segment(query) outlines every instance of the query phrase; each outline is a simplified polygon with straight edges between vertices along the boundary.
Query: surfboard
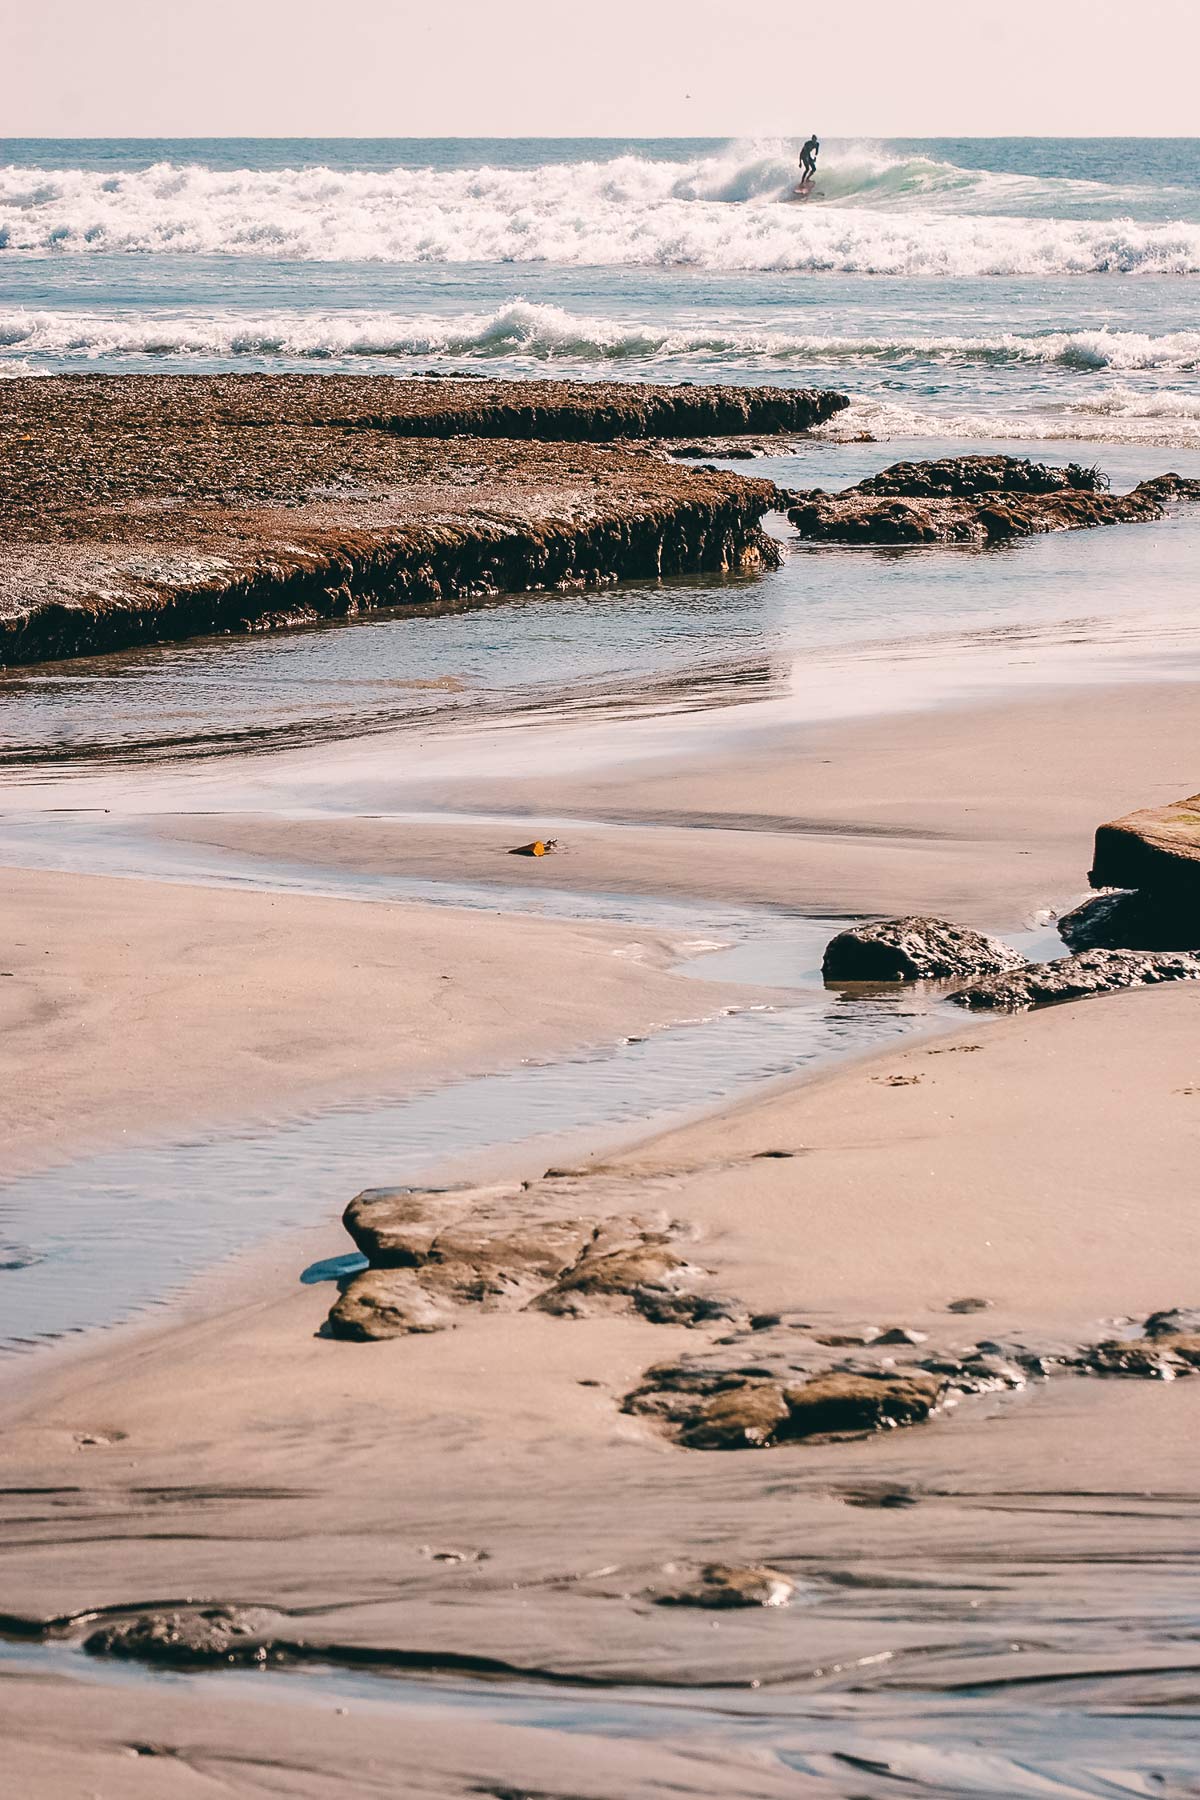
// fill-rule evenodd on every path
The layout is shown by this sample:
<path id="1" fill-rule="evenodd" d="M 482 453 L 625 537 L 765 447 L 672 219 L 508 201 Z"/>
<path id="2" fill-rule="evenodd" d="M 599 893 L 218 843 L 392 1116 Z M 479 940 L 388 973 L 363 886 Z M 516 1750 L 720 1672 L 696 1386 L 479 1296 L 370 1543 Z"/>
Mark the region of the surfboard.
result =
<path id="1" fill-rule="evenodd" d="M 810 179 L 799 183 L 793 190 L 789 200 L 793 202 L 825 199 L 822 191 L 815 189 L 814 182 Z"/>

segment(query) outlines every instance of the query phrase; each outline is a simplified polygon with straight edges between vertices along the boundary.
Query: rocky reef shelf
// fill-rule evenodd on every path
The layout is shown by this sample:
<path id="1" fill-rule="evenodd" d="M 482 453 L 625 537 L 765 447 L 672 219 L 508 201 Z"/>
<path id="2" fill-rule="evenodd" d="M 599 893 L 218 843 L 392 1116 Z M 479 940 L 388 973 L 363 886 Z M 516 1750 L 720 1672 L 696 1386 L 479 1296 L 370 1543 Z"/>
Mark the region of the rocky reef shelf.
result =
<path id="1" fill-rule="evenodd" d="M 814 390 L 666 388 L 620 384 L 436 381 L 297 376 L 92 376 L 8 381 L 0 402 L 0 664 L 30 663 L 200 635 L 280 628 L 390 606 L 466 603 L 503 592 L 584 588 L 627 579 L 772 566 L 779 554 L 759 522 L 778 497 L 772 482 L 683 468 L 645 441 L 708 432 L 802 430 L 821 423 L 847 403 L 841 394 Z"/>

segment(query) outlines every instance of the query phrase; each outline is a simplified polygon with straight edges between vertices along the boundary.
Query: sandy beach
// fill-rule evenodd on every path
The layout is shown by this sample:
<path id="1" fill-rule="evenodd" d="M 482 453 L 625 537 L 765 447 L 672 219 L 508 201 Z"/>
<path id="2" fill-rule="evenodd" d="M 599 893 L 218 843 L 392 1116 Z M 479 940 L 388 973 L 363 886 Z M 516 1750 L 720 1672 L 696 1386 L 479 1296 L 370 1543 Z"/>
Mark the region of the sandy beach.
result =
<path id="1" fill-rule="evenodd" d="M 1191 1384 L 1054 1380 L 960 1400 L 919 1429 L 729 1457 L 679 1449 L 653 1417 L 621 1409 L 651 1367 L 717 1350 L 732 1328 L 465 1307 L 453 1329 L 361 1345 L 321 1335 L 336 1286 L 299 1271 L 351 1248 L 334 1210 L 193 1288 L 185 1308 L 6 1374 L 0 1608 L 20 1633 L 60 1622 L 26 1665 L 18 1642 L 0 1688 L 6 1744 L 28 1795 L 254 1793 L 317 1796 L 386 1791 L 398 1756 L 411 1794 L 841 1794 L 845 1746 L 883 1741 L 906 1682 L 940 1706 L 969 1666 L 973 1683 L 1121 1681 L 1120 1695 L 1188 1680 L 1151 1596 L 1171 1576 L 1173 1618 L 1194 1600 L 1181 1519 L 1200 1503 Z M 1099 820 L 1186 791 L 1197 748 L 1197 689 L 1184 684 L 1062 693 L 993 706 L 765 732 L 760 740 L 542 779 L 386 775 L 396 820 L 164 808 L 139 819 L 146 835 L 273 868 L 493 883 L 496 912 L 6 870 L 12 934 L 5 1077 L 21 1103 L 8 1166 L 26 1173 L 103 1142 L 114 1117 L 131 1133 L 210 1127 L 644 1032 L 769 992 L 677 973 L 678 934 L 505 913 L 506 897 L 552 889 L 765 905 L 812 915 L 933 911 L 999 931 L 1021 931 L 1080 897 Z M 513 1181 L 504 1205 L 521 1230 L 561 1217 L 669 1216 L 711 1287 L 836 1342 L 898 1326 L 946 1356 L 984 1338 L 1056 1352 L 1196 1296 L 1186 1280 L 1198 1248 L 1190 1181 L 1200 1135 L 1199 991 L 1183 983 L 1008 1019 L 960 1020 L 614 1150 L 602 1145 L 547 1181 L 534 1150 L 475 1160 L 474 1178 Z M 99 1618 L 185 1602 L 262 1608 L 305 1672 L 93 1684 L 103 1667 L 64 1647 Z M 655 1603 L 663 1588 L 706 1562 L 768 1563 L 798 1585 L 792 1607 L 721 1613 Z M 703 1706 L 633 1753 L 638 1696 L 731 1688 L 744 1724 Z M 496 841 L 560 823 L 565 846 L 553 859 L 507 859 Z M 611 1688 L 616 1726 L 561 1713 L 578 1681 Z M 1135 1490 L 1143 1552 L 1137 1601 L 1117 1515 Z M 467 1705 L 471 1668 L 506 1676 L 514 1699 Z M 859 1695 L 839 1748 L 822 1749 L 822 1711 Z M 926 1596 L 902 1613 L 889 1600 L 899 1578 Z M 372 1160 L 357 1185 L 385 1186 L 395 1173 Z M 980 1320 L 947 1309 L 963 1295 L 988 1303 Z M 1111 1636 L 1123 1606 L 1141 1623 Z"/>

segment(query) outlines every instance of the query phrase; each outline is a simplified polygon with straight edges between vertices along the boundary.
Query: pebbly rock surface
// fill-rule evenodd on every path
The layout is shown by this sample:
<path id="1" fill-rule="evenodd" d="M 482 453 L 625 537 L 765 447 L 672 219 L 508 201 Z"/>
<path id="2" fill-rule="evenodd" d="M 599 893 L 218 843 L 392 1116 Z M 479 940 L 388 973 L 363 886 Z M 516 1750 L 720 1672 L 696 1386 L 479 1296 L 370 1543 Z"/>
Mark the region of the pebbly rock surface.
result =
<path id="1" fill-rule="evenodd" d="M 1128 1338 L 1108 1337 L 1095 1344 L 1081 1346 L 1068 1365 L 1091 1374 L 1125 1376 L 1146 1379 L 1170 1380 L 1200 1372 L 1200 1309 L 1176 1307 L 1151 1313 L 1142 1324 L 1140 1335 Z"/>
<path id="2" fill-rule="evenodd" d="M 260 1666 L 274 1659 L 270 1641 L 281 1616 L 269 1609 L 237 1606 L 217 1606 L 174 1610 L 147 1611 L 102 1627 L 85 1639 L 84 1648 L 90 1653 L 178 1668 L 197 1668 L 218 1665 Z"/>
<path id="3" fill-rule="evenodd" d="M 1098 827 L 1090 881 L 1095 888 L 1110 887 L 1139 890 L 1158 907 L 1173 908 L 1194 919 L 1200 915 L 1200 793 L 1159 808 L 1140 810 Z"/>
<path id="4" fill-rule="evenodd" d="M 186 637 L 302 624 L 381 606 L 418 606 L 533 590 L 567 591 L 630 577 L 774 566 L 780 554 L 759 523 L 779 497 L 773 482 L 683 467 L 651 448 L 648 439 L 709 432 L 806 430 L 847 404 L 840 394 L 799 390 L 666 387 L 620 383 L 405 381 L 382 376 L 91 376 L 7 380 L 0 396 L 0 664 L 28 663 Z"/>
<path id="5" fill-rule="evenodd" d="M 1200 978 L 1200 955 L 1182 951 L 1096 950 L 1041 963 L 1028 963 L 1011 972 L 985 977 L 948 996 L 953 1003 L 972 1010 L 1018 1011 L 1156 983 Z"/>
<path id="6" fill-rule="evenodd" d="M 937 980 L 1002 972 L 1020 967 L 1025 959 L 1008 945 L 977 932 L 940 919 L 912 916 L 854 926 L 836 935 L 826 947 L 822 967 L 823 977 L 830 982 L 864 981 L 875 982 Z"/>
<path id="7" fill-rule="evenodd" d="M 1003 456 L 967 456 L 924 462 L 901 462 L 850 488 L 834 493 L 819 489 L 793 494 L 786 514 L 802 539 L 829 542 L 898 544 L 951 543 L 984 545 L 1051 531 L 1161 519 L 1169 501 L 1200 499 L 1200 483 L 1169 474 L 1142 483 L 1128 494 L 1113 495 L 1102 472 L 1072 464 L 1061 468 Z"/>

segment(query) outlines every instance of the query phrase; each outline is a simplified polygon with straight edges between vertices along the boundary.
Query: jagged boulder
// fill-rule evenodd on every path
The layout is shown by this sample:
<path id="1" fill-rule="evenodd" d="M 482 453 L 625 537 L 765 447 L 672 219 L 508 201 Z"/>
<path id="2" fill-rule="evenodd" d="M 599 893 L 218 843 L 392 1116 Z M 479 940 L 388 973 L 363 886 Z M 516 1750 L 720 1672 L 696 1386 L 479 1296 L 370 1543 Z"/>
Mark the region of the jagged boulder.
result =
<path id="1" fill-rule="evenodd" d="M 822 967 L 826 982 L 943 980 L 1002 972 L 1020 967 L 1023 959 L 1018 952 L 996 939 L 938 918 L 911 916 L 853 926 L 835 936 L 826 947 Z"/>
<path id="2" fill-rule="evenodd" d="M 1151 952 L 1094 950 L 1042 964 L 1029 963 L 1009 973 L 988 976 L 949 996 L 951 1002 L 972 1010 L 1017 1011 L 1157 983 L 1200 978 L 1200 954 L 1167 951 Z"/>

